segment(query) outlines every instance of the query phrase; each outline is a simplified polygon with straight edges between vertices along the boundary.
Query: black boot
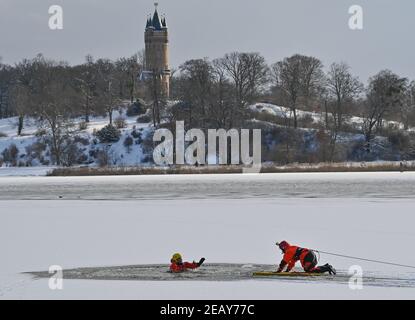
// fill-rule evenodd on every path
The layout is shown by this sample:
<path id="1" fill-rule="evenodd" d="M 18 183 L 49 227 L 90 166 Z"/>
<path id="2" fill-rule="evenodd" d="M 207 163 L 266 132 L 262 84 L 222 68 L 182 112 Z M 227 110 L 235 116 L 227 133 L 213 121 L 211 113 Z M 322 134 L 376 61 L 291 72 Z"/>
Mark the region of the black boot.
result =
<path id="1" fill-rule="evenodd" d="M 336 275 L 337 273 L 335 268 L 329 264 L 326 264 L 325 266 L 327 270 L 326 272 L 329 272 L 330 275 Z"/>
<path id="2" fill-rule="evenodd" d="M 318 268 L 319 269 L 321 273 L 325 273 L 327 272 L 331 275 L 336 275 L 336 271 L 333 266 L 329 265 L 331 264 L 327 264 Z"/>

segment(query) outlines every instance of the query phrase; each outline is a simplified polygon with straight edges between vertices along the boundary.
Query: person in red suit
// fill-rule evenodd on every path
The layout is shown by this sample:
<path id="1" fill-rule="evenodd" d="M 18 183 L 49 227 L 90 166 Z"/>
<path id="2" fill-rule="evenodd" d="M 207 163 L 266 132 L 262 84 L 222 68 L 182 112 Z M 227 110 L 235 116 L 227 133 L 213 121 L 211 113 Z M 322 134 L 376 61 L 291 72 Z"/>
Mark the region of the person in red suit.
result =
<path id="1" fill-rule="evenodd" d="M 205 258 L 203 258 L 197 263 L 195 262 L 191 263 L 187 262 L 183 262 L 183 260 L 181 254 L 177 253 L 175 254 L 174 254 L 171 260 L 170 271 L 173 273 L 180 273 L 184 272 L 188 270 L 193 270 L 198 268 L 201 267 L 205 260 Z"/>
<path id="2" fill-rule="evenodd" d="M 336 274 L 336 270 L 329 264 L 322 266 L 317 266 L 318 262 L 315 252 L 309 249 L 303 248 L 296 246 L 290 245 L 287 241 L 282 241 L 276 245 L 280 248 L 284 255 L 277 272 L 280 273 L 286 268 L 286 272 L 291 272 L 291 271 L 299 260 L 305 272 L 310 273 L 324 273 L 328 272 L 331 276 Z"/>

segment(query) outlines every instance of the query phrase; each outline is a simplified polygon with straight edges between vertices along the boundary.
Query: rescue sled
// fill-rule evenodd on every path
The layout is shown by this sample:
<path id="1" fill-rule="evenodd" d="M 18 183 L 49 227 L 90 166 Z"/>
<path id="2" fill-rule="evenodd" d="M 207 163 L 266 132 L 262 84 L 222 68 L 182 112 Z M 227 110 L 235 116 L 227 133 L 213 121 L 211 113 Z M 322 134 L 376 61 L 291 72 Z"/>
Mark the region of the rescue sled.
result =
<path id="1" fill-rule="evenodd" d="M 320 273 L 316 273 L 296 272 L 283 272 L 279 273 L 275 272 L 256 272 L 252 274 L 255 277 L 315 277 L 324 276 L 324 274 Z"/>

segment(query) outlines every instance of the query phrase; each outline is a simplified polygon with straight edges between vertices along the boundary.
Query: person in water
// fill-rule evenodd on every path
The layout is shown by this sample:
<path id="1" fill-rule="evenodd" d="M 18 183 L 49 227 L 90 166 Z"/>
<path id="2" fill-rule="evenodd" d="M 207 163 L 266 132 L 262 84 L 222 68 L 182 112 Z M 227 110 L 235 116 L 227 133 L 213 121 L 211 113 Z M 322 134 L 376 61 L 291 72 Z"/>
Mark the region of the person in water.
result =
<path id="1" fill-rule="evenodd" d="M 184 272 L 188 270 L 192 270 L 197 269 L 202 266 L 202 265 L 205 261 L 205 258 L 203 258 L 197 263 L 195 262 L 191 263 L 187 262 L 183 262 L 183 260 L 181 254 L 177 253 L 175 254 L 174 254 L 171 260 L 170 271 L 173 273 L 180 273 Z"/>

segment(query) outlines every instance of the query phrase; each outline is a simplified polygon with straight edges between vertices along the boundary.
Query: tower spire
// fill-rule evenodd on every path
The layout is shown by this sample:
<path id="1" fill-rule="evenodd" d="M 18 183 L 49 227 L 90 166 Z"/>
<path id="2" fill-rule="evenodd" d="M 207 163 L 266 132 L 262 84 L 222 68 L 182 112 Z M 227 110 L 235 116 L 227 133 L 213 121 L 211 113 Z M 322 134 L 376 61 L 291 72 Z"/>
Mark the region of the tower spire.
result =
<path id="1" fill-rule="evenodd" d="M 147 16 L 146 30 L 147 29 L 151 26 L 151 15 Z"/>
<path id="2" fill-rule="evenodd" d="M 154 3 L 155 7 L 155 10 L 152 21 L 152 26 L 157 30 L 161 30 L 162 26 L 162 25 L 159 14 L 158 13 L 158 9 L 157 11 L 158 6 L 158 2 L 156 2 Z"/>

